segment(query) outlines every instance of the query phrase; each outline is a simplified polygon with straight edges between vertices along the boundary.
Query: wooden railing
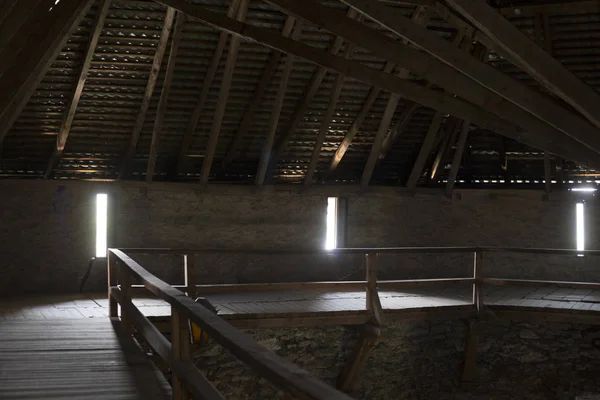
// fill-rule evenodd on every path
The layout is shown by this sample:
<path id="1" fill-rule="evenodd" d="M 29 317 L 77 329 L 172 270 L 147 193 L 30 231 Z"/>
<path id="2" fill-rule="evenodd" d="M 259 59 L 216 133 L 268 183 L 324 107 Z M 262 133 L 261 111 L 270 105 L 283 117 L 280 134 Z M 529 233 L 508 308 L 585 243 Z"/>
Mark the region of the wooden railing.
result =
<path id="1" fill-rule="evenodd" d="M 368 248 L 338 249 L 330 251 L 235 250 L 193 249 L 109 249 L 108 262 L 110 317 L 117 317 L 117 303 L 121 306 L 121 318 L 125 329 L 138 331 L 173 372 L 173 391 L 175 399 L 184 399 L 191 395 L 201 399 L 224 399 L 221 395 L 195 366 L 189 358 L 189 338 L 188 320 L 198 325 L 218 343 L 265 378 L 294 397 L 305 399 L 350 399 L 346 395 L 336 390 L 258 344 L 249 336 L 236 329 L 207 308 L 192 299 L 198 294 L 225 292 L 314 289 L 326 289 L 334 291 L 366 290 L 366 309 L 371 316 L 368 325 L 378 332 L 384 317 L 378 290 L 420 286 L 463 284 L 472 285 L 472 305 L 478 314 L 483 308 L 482 285 L 552 285 L 575 288 L 600 289 L 600 283 L 484 278 L 484 253 L 523 253 L 530 254 L 599 256 L 600 251 L 582 251 L 562 249 L 543 249 L 472 247 L 405 247 L 401 248 Z M 211 285 L 197 284 L 194 278 L 193 255 L 215 253 L 235 254 L 306 255 L 327 254 L 331 255 L 362 254 L 366 260 L 366 280 L 360 281 L 308 282 Z M 467 253 L 473 256 L 473 276 L 461 278 L 394 280 L 377 280 L 377 265 L 378 255 L 387 253 L 410 254 Z M 183 256 L 185 285 L 169 285 L 151 274 L 127 254 L 171 254 Z M 146 290 L 171 305 L 172 338 L 170 343 L 147 318 L 132 304 L 132 291 L 140 289 Z M 139 279 L 143 285 L 131 285 L 131 277 Z M 347 373 L 349 382 L 358 372 L 354 370 Z M 349 388 L 342 383 L 341 388 Z"/>

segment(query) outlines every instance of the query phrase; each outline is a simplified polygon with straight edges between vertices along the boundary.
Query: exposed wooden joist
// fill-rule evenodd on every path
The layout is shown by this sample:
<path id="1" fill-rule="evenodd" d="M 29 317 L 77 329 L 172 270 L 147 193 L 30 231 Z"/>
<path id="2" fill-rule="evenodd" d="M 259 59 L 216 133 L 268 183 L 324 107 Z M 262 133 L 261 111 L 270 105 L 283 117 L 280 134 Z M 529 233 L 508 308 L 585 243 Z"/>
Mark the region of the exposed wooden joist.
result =
<path id="1" fill-rule="evenodd" d="M 438 111 L 434 115 L 427 133 L 407 182 L 407 187 L 411 190 L 415 189 L 426 162 L 430 154 L 437 135 L 444 118 L 444 114 Z"/>
<path id="2" fill-rule="evenodd" d="M 321 123 L 313 149 L 310 162 L 305 175 L 303 183 L 305 188 L 308 188 L 312 183 L 313 177 L 327 132 L 331 123 L 335 111 L 337 107 L 339 97 L 341 93 L 344 77 L 342 74 L 337 74 L 330 95 L 328 107 Z M 348 42 L 344 57 L 344 58 L 349 59 L 354 51 L 354 45 Z"/>
<path id="3" fill-rule="evenodd" d="M 45 13 L 40 20 L 33 20 L 28 18 L 11 42 L 16 44 L 17 48 L 27 49 L 19 53 L 10 52 L 5 54 L 6 48 L 0 57 L 7 68 L 0 79 L 0 144 L 2 143 L 8 131 L 27 102 L 39 84 L 52 63 L 66 43 L 68 39 L 84 17 L 92 4 L 92 0 L 62 0 L 49 10 L 44 2 Z M 27 7 L 32 5 L 20 1 L 17 7 Z"/>
<path id="4" fill-rule="evenodd" d="M 429 176 L 430 181 L 435 181 L 439 173 L 440 169 L 440 165 L 445 158 L 445 156 L 448 152 L 449 147 L 451 147 L 454 142 L 456 138 L 458 122 L 454 118 L 451 123 L 448 123 L 446 129 L 443 140 L 439 147 L 438 151 L 434 159 Z"/>
<path id="5" fill-rule="evenodd" d="M 380 92 L 380 88 L 371 88 L 371 89 L 363 106 L 344 138 L 333 157 L 329 167 L 329 173 L 333 172 L 340 163 L 365 119 L 369 113 Z M 430 10 L 423 6 L 419 6 L 414 12 L 411 19 L 416 23 L 423 25 L 427 25 L 430 17 Z M 398 72 L 398 76 L 403 79 L 407 79 L 410 73 L 407 69 L 402 69 Z M 391 73 L 395 67 L 394 63 L 388 62 L 384 68 L 384 72 Z M 390 150 L 382 147 L 382 154 Z M 392 143 L 386 139 L 390 136 L 388 134 L 384 143 Z"/>
<path id="6" fill-rule="evenodd" d="M 495 10 L 483 2 L 468 0 L 447 0 L 447 3 L 468 20 L 513 58 L 533 77 L 551 91 L 575 108 L 597 127 L 600 127 L 600 111 L 596 105 L 600 102 L 600 96 L 589 86 L 583 82 L 558 61 L 537 45 L 515 26 Z M 511 88 L 505 88 L 508 92 Z"/>
<path id="7" fill-rule="evenodd" d="M 233 34 L 278 50 L 293 54 L 306 60 L 344 74 L 372 86 L 380 87 L 402 96 L 410 100 L 461 118 L 470 120 L 481 127 L 504 135 L 531 146 L 549 150 L 566 158 L 592 166 L 599 164 L 598 155 L 585 147 L 539 120 L 535 118 L 528 119 L 526 124 L 527 132 L 521 129 L 508 120 L 523 120 L 523 110 L 506 102 L 503 109 L 506 120 L 499 118 L 475 105 L 450 95 L 415 84 L 367 67 L 358 62 L 344 59 L 302 43 L 274 34 L 271 30 L 242 23 L 210 11 L 203 7 L 191 4 L 183 0 L 161 0 L 162 3 L 178 9 L 193 17 L 219 29 L 225 30 Z"/>
<path id="8" fill-rule="evenodd" d="M 413 115 L 419 107 L 419 105 L 415 103 L 412 103 L 403 111 L 401 115 L 395 123 L 390 132 L 385 138 L 382 144 L 379 159 L 385 158 L 391 149 L 393 143 L 395 139 L 399 137 L 410 121 Z"/>
<path id="9" fill-rule="evenodd" d="M 47 167 L 45 175 L 46 180 L 50 177 L 55 166 L 59 161 L 65 147 L 83 90 L 87 77 L 98 40 L 111 4 L 111 0 L 103 0 L 94 24 L 88 45 L 80 71 L 76 87 L 65 114 L 57 135 L 56 147 Z"/>
<path id="10" fill-rule="evenodd" d="M 201 90 L 196 104 L 187 125 L 181 144 L 178 158 L 176 168 L 177 173 L 181 172 L 184 164 L 187 152 L 192 142 L 193 136 L 202 113 L 215 75 L 228 39 L 230 35 L 226 32 L 222 31 L 219 36 L 219 39 L 210 64 L 203 81 Z M 234 18 L 238 11 L 241 0 L 232 0 L 227 12 L 227 17 Z"/>
<path id="11" fill-rule="evenodd" d="M 446 190 L 446 195 L 451 196 L 453 191 L 462 159 L 467 140 L 469 130 L 470 122 L 469 120 L 464 120 L 462 123 L 461 129 L 454 156 L 453 157 L 450 171 L 447 179 Z"/>
<path id="12" fill-rule="evenodd" d="M 175 66 L 178 49 L 182 34 L 183 26 L 185 22 L 186 18 L 185 14 L 179 13 L 176 18 L 175 26 L 173 32 L 169 57 L 165 73 L 161 94 L 158 102 L 152 134 L 146 173 L 146 180 L 148 183 L 152 182 L 155 170 L 156 159 L 158 152 L 160 137 L 164 120 L 164 116 L 167 108 L 168 99 L 171 87 Z"/>
<path id="13" fill-rule="evenodd" d="M 269 129 L 262 152 L 255 180 L 255 184 L 260 186 L 264 184 L 265 176 L 275 137 L 283 103 L 287 89 L 288 82 L 293 66 L 295 60 L 295 56 L 287 54 L 285 61 L 277 95 L 276 96 L 275 103 L 271 111 L 271 117 L 269 125 Z M 297 21 L 292 36 L 292 40 L 297 40 L 300 36 L 303 25 L 303 21 Z"/>
<path id="14" fill-rule="evenodd" d="M 209 176 L 216 151 L 217 144 L 221 129 L 222 123 L 228 100 L 229 92 L 236 63 L 241 38 L 237 35 L 232 35 L 230 39 L 226 65 L 224 71 L 218 98 L 217 106 L 213 117 L 213 121 L 204 159 L 200 175 L 200 183 L 204 184 L 208 183 Z M 241 0 L 236 17 L 236 21 L 241 22 L 245 20 L 248 8 L 249 0 Z"/>
<path id="15" fill-rule="evenodd" d="M 341 0 L 356 8 L 392 31 L 423 49 L 437 59 L 431 66 L 432 71 L 423 71 L 428 79 L 454 93 L 487 109 L 496 113 L 498 107 L 504 98 L 594 150 L 600 153 L 600 137 L 598 129 L 583 118 L 562 107 L 549 98 L 494 68 L 452 46 L 437 34 L 413 23 L 397 10 L 364 0 Z M 381 42 L 371 49 L 378 54 L 383 55 Z M 458 75 L 446 70 L 450 66 L 463 73 Z M 413 60 L 413 64 L 427 63 L 427 60 Z M 475 86 L 469 77 L 480 84 Z M 513 116 L 518 123 L 522 124 L 521 120 Z M 531 47 L 538 47 L 530 41 Z M 350 25 L 352 21 L 347 21 L 345 25 Z M 498 19 L 504 20 L 499 14 Z M 491 92 L 497 96 L 490 96 Z M 419 57 L 427 55 L 422 53 Z M 468 2 L 474 4 L 479 2 Z"/>
<path id="16" fill-rule="evenodd" d="M 264 95 L 277 69 L 283 54 L 278 51 L 272 51 L 265 67 L 262 72 L 261 79 L 255 89 L 251 100 L 245 112 L 239 127 L 238 128 L 224 158 L 222 168 L 225 169 L 233 160 L 242 138 L 246 135 L 251 125 L 254 115 L 261 105 Z M 282 36 L 287 37 L 291 34 L 295 19 L 292 17 L 288 17 L 284 25 L 282 32 Z"/>
<path id="17" fill-rule="evenodd" d="M 366 324 L 363 328 L 361 333 L 347 363 L 338 377 L 336 386 L 340 390 L 349 393 L 353 390 L 364 367 L 371 351 L 377 343 L 380 333 L 380 328 L 370 324 Z"/>
<path id="18" fill-rule="evenodd" d="M 146 86 L 140 109 L 137 115 L 131 137 L 130 142 L 125 154 L 119 175 L 119 179 L 123 179 L 128 175 L 131 162 L 136 151 L 138 141 L 147 113 L 156 82 L 159 74 L 168 40 L 175 16 L 175 10 L 168 6 L 164 20 L 160 38 L 156 50 Z"/>

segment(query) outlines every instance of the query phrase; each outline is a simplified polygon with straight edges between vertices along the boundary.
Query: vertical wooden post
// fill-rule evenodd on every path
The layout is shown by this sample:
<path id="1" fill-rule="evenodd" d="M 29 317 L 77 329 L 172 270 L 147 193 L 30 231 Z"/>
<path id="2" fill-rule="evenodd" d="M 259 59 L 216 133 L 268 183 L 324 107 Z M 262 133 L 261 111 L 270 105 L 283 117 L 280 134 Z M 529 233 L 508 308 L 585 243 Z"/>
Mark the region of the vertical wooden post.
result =
<path id="1" fill-rule="evenodd" d="M 131 304 L 131 288 L 129 272 L 127 267 L 123 263 L 119 263 L 118 276 L 120 287 L 122 300 L 121 305 L 121 321 L 123 328 L 125 332 L 132 333 L 133 329 L 132 322 L 129 313 L 127 309 Z"/>
<path id="2" fill-rule="evenodd" d="M 116 257 L 108 250 L 107 259 L 107 265 L 108 287 L 108 293 L 109 313 L 109 317 L 118 317 L 118 304 L 116 300 L 110 295 L 111 286 L 116 286 L 117 282 L 117 272 Z"/>
<path id="3" fill-rule="evenodd" d="M 172 308 L 171 309 L 171 321 L 172 325 L 171 336 L 171 340 L 172 362 L 175 363 L 185 360 L 189 360 L 190 356 L 190 340 L 187 319 L 178 311 Z M 190 395 L 185 388 L 185 383 L 173 372 L 172 380 L 173 396 L 173 400 L 186 400 L 190 398 Z"/>
<path id="4" fill-rule="evenodd" d="M 182 257 L 184 257 L 184 285 L 186 286 L 186 290 L 187 296 L 192 297 L 190 298 L 195 298 L 196 294 L 195 266 L 194 261 L 194 254 L 186 254 Z"/>
<path id="5" fill-rule="evenodd" d="M 373 303 L 372 299 L 376 289 L 377 281 L 377 271 L 376 267 L 377 255 L 376 253 L 366 253 L 366 278 L 367 282 L 366 293 L 366 309 L 372 311 L 373 309 Z"/>
<path id="6" fill-rule="evenodd" d="M 474 251 L 474 277 L 475 281 L 473 285 L 473 303 L 476 308 L 478 313 L 481 311 L 482 307 L 481 282 L 482 272 L 483 254 L 481 250 Z"/>

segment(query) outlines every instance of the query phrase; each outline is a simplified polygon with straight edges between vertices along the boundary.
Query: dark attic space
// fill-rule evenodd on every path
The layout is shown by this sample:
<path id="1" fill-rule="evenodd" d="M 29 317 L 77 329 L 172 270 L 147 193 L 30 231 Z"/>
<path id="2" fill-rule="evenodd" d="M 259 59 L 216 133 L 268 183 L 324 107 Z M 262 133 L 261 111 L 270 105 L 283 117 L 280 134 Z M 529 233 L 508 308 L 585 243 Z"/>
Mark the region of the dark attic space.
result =
<path id="1" fill-rule="evenodd" d="M 307 400 L 600 400 L 600 56 L 600 0 L 0 0 L 0 400 L 50 399 Z"/>

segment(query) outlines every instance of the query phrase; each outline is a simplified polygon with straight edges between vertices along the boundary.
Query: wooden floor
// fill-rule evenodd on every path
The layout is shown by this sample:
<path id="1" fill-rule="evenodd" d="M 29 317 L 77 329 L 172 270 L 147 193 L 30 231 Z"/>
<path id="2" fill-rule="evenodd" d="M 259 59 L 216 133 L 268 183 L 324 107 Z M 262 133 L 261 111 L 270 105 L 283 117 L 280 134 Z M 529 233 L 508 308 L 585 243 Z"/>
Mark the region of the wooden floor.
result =
<path id="1" fill-rule="evenodd" d="M 5 311 L 5 320 L 0 322 L 0 398 L 4 400 L 17 399 L 162 399 L 170 397 L 168 384 L 130 337 L 121 333 L 118 323 L 96 314 L 92 320 L 82 316 L 74 319 L 75 313 L 60 306 L 66 303 L 57 303 L 55 307 L 46 304 L 42 307 L 38 304 L 15 313 Z M 69 319 L 62 318 L 63 313 L 69 314 Z"/>

